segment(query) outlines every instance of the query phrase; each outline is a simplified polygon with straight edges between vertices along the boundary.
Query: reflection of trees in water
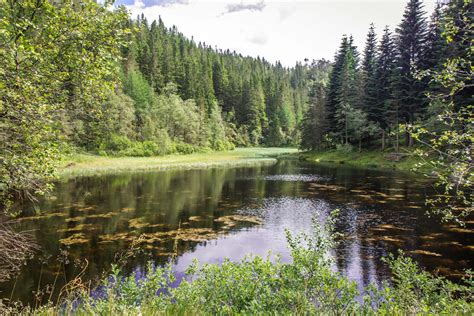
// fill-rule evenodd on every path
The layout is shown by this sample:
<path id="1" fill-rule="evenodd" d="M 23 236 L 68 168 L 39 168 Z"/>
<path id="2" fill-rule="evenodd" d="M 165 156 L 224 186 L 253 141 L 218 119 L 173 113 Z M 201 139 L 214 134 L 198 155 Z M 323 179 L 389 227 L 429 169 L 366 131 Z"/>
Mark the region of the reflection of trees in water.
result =
<path id="1" fill-rule="evenodd" d="M 21 222 L 18 228 L 33 229 L 42 249 L 40 256 L 47 255 L 49 259 L 47 264 L 42 265 L 39 258 L 30 264 L 18 278 L 17 283 L 24 285 L 15 289 L 17 295 L 24 299 L 32 297 L 32 291 L 36 290 L 39 280 L 44 285 L 53 283 L 58 264 L 56 259 L 59 255 L 61 246 L 58 241 L 71 234 L 58 232 L 87 222 L 95 225 L 93 230 L 84 232 L 90 242 L 79 245 L 71 246 L 68 251 L 71 262 L 64 269 L 64 275 L 59 278 L 57 284 L 59 288 L 68 280 L 72 279 L 78 271 L 73 263 L 74 259 L 88 259 L 88 268 L 84 279 L 95 279 L 113 262 L 117 253 L 126 250 L 129 245 L 128 241 L 117 241 L 106 244 L 100 243 L 100 235 L 117 233 L 129 230 L 128 221 L 133 218 L 144 217 L 145 221 L 151 223 L 163 223 L 167 225 L 164 230 L 175 229 L 193 215 L 202 216 L 205 220 L 189 224 L 190 226 L 216 228 L 213 217 L 229 213 L 242 206 L 247 199 L 257 196 L 264 198 L 265 192 L 265 183 L 251 180 L 257 178 L 267 167 L 262 166 L 249 168 L 220 168 L 204 170 L 174 170 L 162 172 L 138 173 L 126 173 L 96 177 L 84 177 L 58 183 L 53 194 L 54 199 L 46 199 L 39 204 L 40 211 L 47 213 L 62 211 L 66 216 L 46 218 L 40 220 Z M 163 264 L 169 256 L 161 256 L 159 250 L 150 251 L 142 252 L 130 258 L 125 268 L 129 271 L 149 259 Z M 192 250 L 197 246 L 197 242 L 178 242 L 178 254 Z M 174 243 L 171 239 L 160 244 L 161 252 L 168 253 L 173 249 Z M 89 216 L 117 210 L 118 215 L 107 218 L 93 218 Z M 81 217 L 83 220 L 66 222 L 67 218 Z M 5 289 L 13 288 L 13 284 L 2 284 Z M 32 206 L 25 205 L 26 209 L 34 210 Z"/>
<path id="2" fill-rule="evenodd" d="M 81 224 L 92 224 L 91 230 L 84 232 L 90 242 L 70 247 L 70 258 L 88 258 L 89 265 L 85 279 L 94 279 L 113 262 L 116 253 L 128 249 L 129 243 L 123 240 L 103 244 L 99 236 L 129 231 L 129 220 L 141 218 L 144 223 L 164 223 L 166 227 L 142 227 L 140 232 L 150 233 L 177 229 L 181 222 L 182 227 L 219 229 L 221 224 L 214 222 L 214 218 L 232 213 L 241 208 L 259 208 L 267 198 L 289 198 L 296 197 L 308 201 L 322 200 L 330 204 L 326 210 L 342 206 L 338 229 L 347 236 L 334 251 L 337 271 L 348 274 L 354 273 L 365 284 L 389 274 L 386 265 L 380 262 L 380 258 L 400 247 L 410 250 L 422 248 L 426 243 L 424 237 L 439 229 L 436 219 L 427 219 L 423 209 L 409 208 L 420 205 L 424 198 L 425 187 L 418 182 L 395 173 L 352 169 L 345 166 L 325 167 L 310 165 L 292 160 L 282 160 L 272 166 L 259 166 L 248 168 L 221 168 L 202 170 L 174 170 L 161 172 L 127 173 L 73 179 L 58 184 L 54 193 L 55 199 L 45 200 L 40 203 L 40 208 L 50 213 L 63 212 L 66 216 L 46 218 L 36 221 L 22 221 L 18 229 L 33 230 L 45 254 L 51 255 L 50 264 L 42 266 L 38 261 L 29 265 L 18 278 L 15 296 L 31 297 L 31 292 L 37 288 L 41 269 L 43 269 L 42 284 L 52 283 L 57 269 L 56 259 L 60 247 L 58 240 L 71 234 L 59 231 Z M 169 258 L 160 254 L 171 252 L 174 244 L 171 239 L 159 243 L 156 248 L 131 258 L 126 266 L 126 272 L 141 266 L 149 259 L 162 264 Z M 265 175 L 306 175 L 321 175 L 321 179 L 312 182 L 298 181 L 265 181 Z M 198 243 L 179 241 L 178 254 L 195 251 Z M 447 263 L 424 256 L 417 256 L 418 260 L 425 266 L 438 266 Z M 71 264 L 66 267 L 67 279 L 73 278 L 78 268 Z M 118 215 L 104 218 L 90 216 L 118 211 Z M 4 294 L 9 296 L 12 285 L 0 285 Z M 435 251 L 449 257 L 450 252 L 445 249 Z M 202 219 L 198 221 L 188 220 L 192 216 L 198 216 Z M 452 241 L 467 242 L 460 239 L 449 235 Z M 78 217 L 79 221 L 66 221 L 66 219 Z M 290 217 L 281 217 L 281 221 L 291 221 Z M 455 258 L 466 259 L 457 253 Z M 65 281 L 61 276 L 59 283 Z M 393 229 L 402 227 L 407 230 Z M 401 239 L 401 244 L 395 241 Z"/>

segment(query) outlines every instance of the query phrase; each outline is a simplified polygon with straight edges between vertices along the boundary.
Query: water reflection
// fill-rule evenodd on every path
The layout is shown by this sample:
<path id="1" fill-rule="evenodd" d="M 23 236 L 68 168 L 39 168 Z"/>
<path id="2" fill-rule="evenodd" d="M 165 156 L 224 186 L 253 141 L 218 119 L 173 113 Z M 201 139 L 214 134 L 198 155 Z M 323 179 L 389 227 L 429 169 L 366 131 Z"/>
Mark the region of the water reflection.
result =
<path id="1" fill-rule="evenodd" d="M 194 257 L 203 262 L 220 262 L 226 257 L 236 261 L 250 253 L 267 256 L 268 250 L 281 255 L 283 260 L 290 260 L 283 230 L 310 231 L 312 218 L 316 213 L 323 219 L 332 209 L 339 208 L 340 212 L 337 228 L 345 237 L 333 253 L 336 260 L 335 269 L 357 281 L 361 287 L 371 282 L 379 282 L 389 275 L 386 265 L 379 259 L 400 248 L 404 249 L 425 267 L 443 274 L 460 277 L 463 269 L 472 266 L 472 222 L 464 229 L 440 225 L 437 219 L 425 217 L 424 203 L 425 195 L 430 195 L 429 185 L 424 181 L 401 174 L 352 169 L 342 166 L 317 166 L 294 160 L 282 160 L 272 166 L 181 171 L 177 170 L 134 174 L 128 173 L 71 179 L 58 184 L 52 197 L 41 202 L 39 207 L 44 213 L 38 217 L 31 205 L 21 205 L 32 216 L 23 218 L 17 224 L 17 229 L 32 231 L 42 248 L 42 252 L 24 268 L 18 279 L 1 285 L 2 296 L 19 298 L 26 302 L 34 302 L 32 292 L 54 282 L 59 271 L 61 275 L 57 280 L 57 289 L 77 274 L 80 268 L 74 260 L 80 258 L 89 260 L 84 280 L 94 280 L 116 260 L 116 254 L 127 252 L 132 246 L 142 250 L 137 255 L 128 259 L 127 271 L 139 269 L 150 259 L 159 264 L 166 262 L 172 254 L 178 254 L 175 270 L 181 274 Z M 62 272 L 57 260 L 61 249 L 67 249 L 69 261 Z"/>

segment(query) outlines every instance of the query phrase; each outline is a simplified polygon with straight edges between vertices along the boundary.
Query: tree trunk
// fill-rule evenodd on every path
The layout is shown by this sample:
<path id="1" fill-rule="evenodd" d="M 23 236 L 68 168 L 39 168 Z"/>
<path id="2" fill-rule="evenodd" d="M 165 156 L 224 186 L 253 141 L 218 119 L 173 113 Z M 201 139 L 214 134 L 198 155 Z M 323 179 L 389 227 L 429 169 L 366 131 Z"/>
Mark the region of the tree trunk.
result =
<path id="1" fill-rule="evenodd" d="M 361 151 L 362 141 L 362 137 L 360 137 L 359 140 L 359 154 Z"/>
<path id="2" fill-rule="evenodd" d="M 386 130 L 382 129 L 382 150 L 386 149 L 385 148 L 385 131 Z"/>
<path id="3" fill-rule="evenodd" d="M 397 153 L 399 150 L 399 133 L 397 130 L 396 134 L 395 147 Z"/>
<path id="4" fill-rule="evenodd" d="M 348 142 L 348 125 L 347 120 L 347 116 L 346 114 L 345 125 L 345 143 L 347 146 Z"/>
<path id="5" fill-rule="evenodd" d="M 407 142 L 407 146 L 409 147 L 412 147 L 413 145 L 413 139 L 408 129 L 406 132 L 407 140 L 406 138 Z M 413 121 L 414 119 L 410 116 L 409 123 L 410 128 L 413 124 Z"/>

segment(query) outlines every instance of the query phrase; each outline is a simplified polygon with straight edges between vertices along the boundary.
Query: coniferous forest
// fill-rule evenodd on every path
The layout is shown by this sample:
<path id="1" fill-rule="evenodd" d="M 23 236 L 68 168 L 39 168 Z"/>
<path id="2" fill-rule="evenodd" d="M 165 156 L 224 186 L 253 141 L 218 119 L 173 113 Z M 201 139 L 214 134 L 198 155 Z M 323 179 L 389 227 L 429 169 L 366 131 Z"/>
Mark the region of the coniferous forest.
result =
<path id="1" fill-rule="evenodd" d="M 106 155 L 131 156 L 147 156 L 231 149 L 237 146 L 299 146 L 303 149 L 338 148 L 396 148 L 401 145 L 412 146 L 414 142 L 408 127 L 416 123 L 431 124 L 440 111 L 440 101 L 432 101 L 430 97 L 449 93 L 449 88 L 433 78 L 435 72 L 442 69 L 447 61 L 458 61 L 459 71 L 448 67 L 446 71 L 465 80 L 471 80 L 462 73 L 468 71 L 471 53 L 470 4 L 457 1 L 438 6 L 430 18 L 426 17 L 421 1 L 408 1 L 402 20 L 393 33 L 388 26 L 379 30 L 370 24 L 364 48 L 355 47 L 351 35 L 344 35 L 333 61 L 317 60 L 287 68 L 259 57 L 245 57 L 234 51 L 215 49 L 205 43 L 197 43 L 181 34 L 175 26 L 167 27 L 161 19 L 149 21 L 141 15 L 132 20 L 122 8 L 110 11 L 93 3 L 67 2 L 63 5 L 41 1 L 6 1 L 2 8 L 3 38 L 7 45 L 2 50 L 2 71 L 4 92 L 2 100 L 2 141 L 5 153 L 2 160 L 3 195 L 23 194 L 30 189 L 42 191 L 44 179 L 52 175 L 54 161 L 62 151 L 84 151 Z M 464 88 L 453 100 L 461 106 L 472 102 L 472 86 L 464 82 Z M 445 36 L 453 27 L 457 30 L 453 38 Z M 400 124 L 405 124 L 406 132 L 400 131 Z M 376 31 L 382 34 L 378 42 Z"/>
<path id="2" fill-rule="evenodd" d="M 202 149 L 221 150 L 230 149 L 236 146 L 297 146 L 298 126 L 307 107 L 306 76 L 308 68 L 298 64 L 292 69 L 285 68 L 279 63 L 274 65 L 261 58 L 245 57 L 235 52 L 216 50 L 203 43 L 197 43 L 183 36 L 175 27 L 167 28 L 161 19 L 150 22 L 141 16 L 134 20 L 128 20 L 124 25 L 124 29 L 129 31 L 125 39 L 129 43 L 127 47 L 122 47 L 122 61 L 120 65 L 120 81 L 105 102 L 104 109 L 113 115 L 103 114 L 113 119 L 115 127 L 110 130 L 110 125 L 102 120 L 98 123 L 103 125 L 100 131 L 92 131 L 94 122 L 70 116 L 68 122 L 70 144 L 87 150 L 115 154 L 138 156 L 174 153 L 191 153 Z M 114 117 L 113 113 L 121 113 L 121 117 Z"/>
<path id="3" fill-rule="evenodd" d="M 0 208 L 6 221 L 44 206 L 51 207 L 61 194 L 55 187 L 65 170 L 90 159 L 124 159 L 124 164 L 147 163 L 131 157 L 199 157 L 248 148 L 286 147 L 312 155 L 330 153 L 350 157 L 374 152 L 384 159 L 397 162 L 416 157 L 415 172 L 425 173 L 434 188 L 421 207 L 405 196 L 406 209 L 426 209 L 442 223 L 451 223 L 449 232 L 472 234 L 473 142 L 473 3 L 468 0 L 440 1 L 433 12 L 426 13 L 422 0 L 408 0 L 399 25 L 377 25 L 368 21 L 364 47 L 357 47 L 349 29 L 342 37 L 331 61 L 313 56 L 290 67 L 266 60 L 264 56 L 249 56 L 187 37 L 160 17 L 151 21 L 142 14 L 136 17 L 110 0 L 0 0 Z M 116 265 L 102 287 L 107 290 L 100 305 L 85 287 L 65 281 L 64 288 L 55 292 L 59 269 L 49 294 L 47 313 L 117 314 L 134 307 L 136 313 L 187 313 L 197 306 L 205 314 L 259 313 L 273 310 L 282 313 L 311 314 L 424 314 L 472 312 L 472 273 L 456 271 L 457 281 L 453 283 L 420 270 L 413 259 L 389 257 L 387 264 L 394 275 L 388 283 L 366 286 L 363 293 L 342 274 L 335 273 L 326 254 L 336 247 L 335 235 L 339 222 L 328 212 L 326 225 L 313 223 L 314 236 L 286 234 L 293 264 L 255 258 L 217 266 L 191 267 L 198 280 L 174 288 L 172 271 L 149 265 L 141 269 L 152 276 L 138 285 L 133 275 L 124 278 Z M 164 251 L 168 236 L 174 238 L 170 263 L 177 259 L 178 247 L 187 242 L 201 243 L 221 235 L 214 231 L 218 225 L 226 235 L 231 229 L 264 224 L 264 219 L 245 214 L 226 214 L 227 210 L 252 208 L 242 204 L 246 195 L 256 194 L 250 206 L 268 196 L 289 195 L 304 189 L 287 190 L 290 181 L 312 182 L 312 175 L 301 175 L 288 164 L 283 167 L 298 175 L 277 174 L 289 181 L 280 189 L 258 184 L 250 194 L 240 187 L 236 204 L 218 202 L 209 217 L 189 212 L 194 202 L 175 202 L 184 209 L 166 224 L 146 222 L 143 214 L 112 224 L 114 231 L 123 221 L 131 232 L 112 234 L 110 226 L 99 237 L 100 226 L 87 220 L 108 219 L 135 208 L 137 212 L 145 195 L 136 193 L 136 206 L 122 205 L 117 190 L 107 207 L 120 205 L 120 211 L 82 216 L 73 212 L 99 212 L 99 204 L 108 199 L 107 195 L 95 197 L 89 183 L 77 190 L 81 204 L 69 196 L 59 206 L 70 205 L 64 236 L 50 238 L 60 245 L 101 247 L 101 243 L 128 243 L 125 247 L 147 244 L 148 249 Z M 15 227 L 20 221 L 0 227 L 0 250 L 9 254 L 0 260 L 0 284 L 7 281 L 20 272 L 19 264 L 36 256 L 28 236 L 15 233 Z M 217 182 L 220 186 L 201 199 L 214 203 L 215 196 L 237 188 L 239 183 L 226 186 L 217 171 L 195 183 Z M 150 179 L 119 179 L 111 186 L 136 186 L 138 192 Z M 361 190 L 334 184 L 314 184 L 313 188 L 335 192 L 346 189 L 353 193 Z M 165 175 L 167 192 L 175 190 L 170 183 L 186 183 L 178 175 Z M 19 311 L 0 298 L 0 308 L 13 314 Z M 437 252 L 410 249 L 418 255 L 441 257 Z M 378 230 L 417 231 L 388 224 Z M 396 241 L 397 251 L 402 239 L 398 234 L 378 241 Z M 259 179 L 276 180 L 258 168 Z M 264 1 L 246 7 L 253 11 L 264 6 Z M 379 203 L 366 192 L 364 203 Z M 448 233 L 443 232 L 422 237 L 431 240 Z M 50 304 L 56 295 L 65 304 Z M 210 227 L 197 227 L 212 217 Z M 47 218 L 36 214 L 30 218 L 40 221 Z M 248 179 L 247 174 L 239 178 L 231 172 L 229 178 Z M 92 195 L 97 205 L 86 205 Z M 66 272 L 66 259 L 58 265 Z M 252 295 L 246 290 L 257 283 Z M 155 202 L 141 204 L 144 210 Z M 385 202 L 400 199 L 401 193 Z M 117 306 L 106 305 L 117 299 Z M 462 265 L 472 259 L 461 258 Z M 373 179 L 388 177 L 374 174 Z M 94 232 L 90 239 L 86 229 Z M 181 230 L 190 234 L 182 238 Z"/>
<path id="4" fill-rule="evenodd" d="M 401 145 L 413 146 L 414 142 L 411 133 L 400 131 L 400 124 L 413 125 L 417 123 L 428 124 L 439 114 L 442 94 L 450 94 L 449 88 L 432 75 L 452 61 L 459 61 L 459 77 L 451 80 L 467 80 L 465 88 L 453 97 L 457 108 L 472 102 L 472 89 L 468 77 L 463 76 L 469 72 L 472 38 L 470 22 L 471 5 L 456 0 L 447 5 L 438 5 L 430 18 L 427 18 L 421 1 L 408 1 L 403 18 L 393 33 L 388 26 L 381 30 L 381 41 L 377 41 L 375 26 L 371 25 L 367 34 L 365 47 L 359 49 L 353 45 L 353 37 L 344 35 L 334 59 L 328 81 L 323 83 L 325 88 L 310 105 L 311 109 L 306 113 L 303 127 L 302 148 L 313 149 L 337 145 L 354 146 L 361 148 L 379 147 L 383 149 L 388 146 L 397 148 Z M 458 28 L 455 38 L 445 39 L 450 28 Z M 318 95 L 319 86 L 311 86 L 311 93 Z M 327 135 L 326 142 L 322 142 L 323 137 Z"/>

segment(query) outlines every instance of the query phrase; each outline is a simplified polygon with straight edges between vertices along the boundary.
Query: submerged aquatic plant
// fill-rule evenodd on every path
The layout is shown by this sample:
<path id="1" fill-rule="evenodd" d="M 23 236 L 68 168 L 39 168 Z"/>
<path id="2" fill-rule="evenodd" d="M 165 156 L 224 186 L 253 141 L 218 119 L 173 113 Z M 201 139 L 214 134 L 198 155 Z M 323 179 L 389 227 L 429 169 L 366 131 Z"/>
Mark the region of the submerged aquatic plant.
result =
<path id="1" fill-rule="evenodd" d="M 239 262 L 225 261 L 221 264 L 200 264 L 196 261 L 188 268 L 186 276 L 182 277 L 173 273 L 171 262 L 162 268 L 151 263 L 126 277 L 118 266 L 113 266 L 112 271 L 95 290 L 90 291 L 82 286 L 56 306 L 46 306 L 34 312 L 41 314 L 57 313 L 74 314 L 176 314 L 259 314 L 263 313 L 292 314 L 365 314 L 436 314 L 443 313 L 468 314 L 474 312 L 472 275 L 469 271 L 463 284 L 456 284 L 421 270 L 414 261 L 401 253 L 398 257 L 391 256 L 386 259 L 393 273 L 390 284 L 370 285 L 362 292 L 358 290 L 356 283 L 331 269 L 333 259 L 329 253 L 336 243 L 335 216 L 330 216 L 322 225 L 314 219 L 312 233 L 295 235 L 287 231 L 287 239 L 293 262 L 283 263 L 278 256 L 248 256 Z"/>

